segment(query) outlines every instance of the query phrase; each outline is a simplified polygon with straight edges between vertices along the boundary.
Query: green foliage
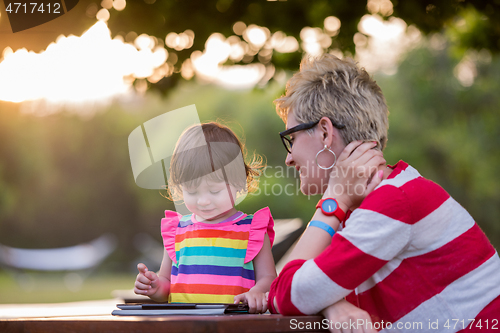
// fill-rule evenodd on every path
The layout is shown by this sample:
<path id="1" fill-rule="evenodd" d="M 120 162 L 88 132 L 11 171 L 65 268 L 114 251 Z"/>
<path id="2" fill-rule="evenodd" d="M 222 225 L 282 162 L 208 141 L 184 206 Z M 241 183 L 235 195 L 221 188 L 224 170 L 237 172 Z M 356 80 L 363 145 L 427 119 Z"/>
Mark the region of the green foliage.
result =
<path id="1" fill-rule="evenodd" d="M 168 32 L 180 33 L 188 29 L 194 31 L 195 37 L 192 48 L 177 52 L 179 69 L 183 61 L 188 58 L 195 49 L 203 51 L 207 38 L 214 32 L 222 33 L 226 37 L 234 35 L 233 28 L 234 23 L 241 21 L 247 25 L 254 24 L 268 28 L 271 33 L 281 31 L 301 41 L 300 34 L 303 27 L 324 27 L 324 19 L 329 16 L 334 16 L 340 19 L 341 23 L 339 34 L 333 37 L 330 49 L 337 49 L 352 54 L 356 53 L 353 37 L 358 31 L 358 24 L 362 16 L 369 14 L 366 0 L 357 1 L 299 0 L 291 1 L 221 0 L 215 1 L 188 0 L 184 1 L 155 1 L 150 4 L 140 1 L 128 1 L 125 10 L 118 12 L 112 10 L 109 25 L 112 33 L 125 35 L 129 32 L 146 33 L 163 40 Z M 456 26 L 455 32 L 451 35 L 463 49 L 473 48 L 479 50 L 485 48 L 495 53 L 500 50 L 500 1 L 477 0 L 473 2 L 441 0 L 428 1 L 412 0 L 392 0 L 393 10 L 383 14 L 402 18 L 409 25 L 413 25 L 426 34 L 440 32 L 449 27 Z M 299 51 L 285 57 L 276 51 L 272 61 L 277 68 L 295 70 L 297 62 L 303 51 Z M 169 49 L 170 53 L 176 53 L 174 49 Z M 254 62 L 260 61 L 255 57 Z"/>
<path id="2" fill-rule="evenodd" d="M 458 32 L 460 36 L 456 36 L 460 41 L 461 46 L 465 49 L 473 48 L 479 50 L 485 48 L 495 53 L 500 50 L 500 44 L 497 42 L 500 35 L 500 1 L 479 0 L 473 1 L 455 0 L 451 1 L 447 0 L 421 1 L 393 0 L 394 8 L 394 16 L 401 18 L 410 25 L 414 25 L 426 34 L 437 32 L 441 32 L 446 28 L 459 24 Z"/>
<path id="3" fill-rule="evenodd" d="M 366 1 L 345 2 L 341 1 L 316 0 L 312 2 L 308 0 L 288 1 L 223 0 L 213 1 L 190 0 L 186 1 L 157 1 L 148 5 L 141 1 L 130 1 L 122 12 L 113 11 L 108 23 L 113 34 L 126 34 L 131 31 L 138 33 L 145 33 L 163 40 L 168 32 L 180 33 L 188 29 L 194 31 L 195 36 L 192 49 L 177 51 L 169 48 L 169 52 L 177 54 L 179 68 L 183 61 L 188 58 L 194 50 L 204 50 L 206 40 L 214 32 L 222 33 L 226 38 L 234 34 L 233 27 L 234 23 L 241 21 L 248 25 L 253 24 L 268 28 L 271 33 L 281 31 L 294 37 L 300 42 L 300 30 L 306 26 L 323 28 L 325 18 L 334 15 L 341 19 L 343 24 L 339 34 L 333 41 L 332 48 L 340 48 L 354 53 L 354 45 L 352 37 L 357 31 L 357 25 L 361 17 L 366 13 Z M 300 51 L 290 55 L 284 56 L 278 53 L 273 59 L 273 64 L 279 68 L 295 70 L 301 55 Z M 257 56 L 253 62 L 258 62 Z"/>
<path id="4" fill-rule="evenodd" d="M 453 24 L 450 24 L 446 31 L 448 38 L 453 44 L 453 49 L 455 54 L 460 57 L 468 50 L 472 48 L 477 50 L 486 49 L 496 51 L 500 47 L 497 40 L 492 39 L 490 33 L 491 23 L 485 15 L 477 11 L 473 6 L 469 5 L 455 19 Z"/>
<path id="5" fill-rule="evenodd" d="M 399 159 L 403 159 L 417 168 L 422 175 L 433 180 L 445 188 L 454 198 L 468 210 L 496 246 L 500 247 L 500 226 L 497 221 L 500 217 L 500 194 L 499 190 L 500 178 L 497 171 L 500 160 L 500 153 L 498 148 L 500 141 L 500 98 L 498 94 L 500 85 L 497 79 L 500 69 L 500 59 L 495 56 L 491 62 L 476 61 L 478 74 L 472 87 L 463 87 L 453 74 L 458 62 L 450 57 L 449 49 L 437 50 L 422 47 L 412 52 L 402 64 L 395 76 L 377 78 L 387 98 L 391 112 L 390 119 L 389 143 L 385 153 L 386 159 L 395 164 Z"/>

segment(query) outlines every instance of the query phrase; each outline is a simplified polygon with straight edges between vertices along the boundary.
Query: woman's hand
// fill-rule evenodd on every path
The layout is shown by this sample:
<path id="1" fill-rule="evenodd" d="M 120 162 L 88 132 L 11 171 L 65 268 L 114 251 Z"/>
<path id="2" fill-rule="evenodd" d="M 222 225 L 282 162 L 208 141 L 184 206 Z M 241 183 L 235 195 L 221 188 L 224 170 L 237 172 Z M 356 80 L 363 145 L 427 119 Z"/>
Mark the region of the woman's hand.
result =
<path id="1" fill-rule="evenodd" d="M 264 293 L 251 289 L 248 292 L 237 295 L 234 298 L 234 304 L 237 304 L 241 302 L 248 304 L 249 308 L 249 313 L 263 313 L 267 311 L 267 297 L 266 293 Z"/>
<path id="2" fill-rule="evenodd" d="M 159 278 L 155 272 L 149 271 L 145 264 L 139 263 L 137 266 L 139 273 L 136 278 L 134 292 L 139 295 L 152 296 L 157 293 L 160 283 Z"/>
<path id="3" fill-rule="evenodd" d="M 333 333 L 375 333 L 378 331 L 373 328 L 373 325 L 366 323 L 371 323 L 371 318 L 367 312 L 353 305 L 345 300 L 342 300 L 332 305 L 331 305 L 322 311 L 323 316 L 329 321 L 329 330 Z"/>
<path id="4" fill-rule="evenodd" d="M 379 171 L 379 167 L 385 165 L 386 162 L 381 151 L 372 149 L 376 146 L 376 142 L 370 142 L 354 141 L 345 147 L 331 173 L 328 187 L 324 194 L 323 198 L 330 197 L 336 198 L 338 202 L 344 206 L 343 209 L 353 209 L 359 206 L 365 197 L 381 182 L 383 175 L 383 170 Z"/>

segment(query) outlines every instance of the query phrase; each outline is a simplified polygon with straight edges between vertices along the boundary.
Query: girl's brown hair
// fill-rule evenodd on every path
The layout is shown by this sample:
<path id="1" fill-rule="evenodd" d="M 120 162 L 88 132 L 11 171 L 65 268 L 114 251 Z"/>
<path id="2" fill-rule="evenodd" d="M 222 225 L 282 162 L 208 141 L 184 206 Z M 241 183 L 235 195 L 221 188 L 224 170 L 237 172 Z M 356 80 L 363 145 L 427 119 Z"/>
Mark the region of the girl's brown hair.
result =
<path id="1" fill-rule="evenodd" d="M 245 161 L 246 150 L 244 145 L 232 130 L 225 126 L 216 122 L 211 122 L 198 125 L 194 125 L 185 130 L 177 142 L 170 164 L 170 169 L 168 183 L 167 198 L 174 201 L 182 200 L 182 185 L 197 187 L 205 176 L 210 180 L 218 182 L 225 182 L 233 186 L 240 192 L 252 192 L 258 188 L 258 179 L 264 166 L 262 158 L 254 153 L 253 160 L 249 163 Z"/>

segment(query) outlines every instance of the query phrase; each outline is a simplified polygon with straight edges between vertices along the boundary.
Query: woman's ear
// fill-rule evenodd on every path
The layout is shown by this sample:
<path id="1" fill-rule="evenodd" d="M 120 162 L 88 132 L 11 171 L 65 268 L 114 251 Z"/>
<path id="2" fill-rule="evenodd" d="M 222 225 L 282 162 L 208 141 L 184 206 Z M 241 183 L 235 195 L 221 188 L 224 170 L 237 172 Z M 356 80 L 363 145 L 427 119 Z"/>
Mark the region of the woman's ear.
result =
<path id="1" fill-rule="evenodd" d="M 331 121 L 328 117 L 322 117 L 319 122 L 317 126 L 319 126 L 317 128 L 319 131 L 320 136 L 321 134 L 322 144 L 328 146 L 326 147 L 331 147 L 334 137 L 339 134 L 338 133 L 334 127 Z"/>

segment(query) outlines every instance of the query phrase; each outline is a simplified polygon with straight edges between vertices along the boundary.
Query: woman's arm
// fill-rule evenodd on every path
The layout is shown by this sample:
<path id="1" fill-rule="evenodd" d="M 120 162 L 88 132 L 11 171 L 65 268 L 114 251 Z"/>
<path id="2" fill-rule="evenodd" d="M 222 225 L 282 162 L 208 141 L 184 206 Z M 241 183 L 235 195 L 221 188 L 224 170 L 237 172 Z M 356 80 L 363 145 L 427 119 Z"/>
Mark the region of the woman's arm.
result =
<path id="1" fill-rule="evenodd" d="M 256 282 L 256 283 L 248 292 L 235 296 L 234 301 L 235 304 L 240 303 L 241 301 L 249 303 L 249 313 L 262 313 L 267 311 L 267 303 L 266 294 L 269 290 L 272 282 L 277 277 L 274 260 L 272 255 L 269 237 L 266 232 L 262 248 L 253 260 Z"/>
<path id="2" fill-rule="evenodd" d="M 284 268 L 272 286 L 271 295 L 276 297 L 270 301 L 285 314 L 311 314 L 316 313 L 341 300 L 353 289 L 378 270 L 387 261 L 381 260 L 369 262 L 370 255 L 358 250 L 344 237 L 337 235 L 332 239 L 330 235 L 322 229 L 311 227 L 306 230 L 289 258 L 290 262 Z M 329 186 L 323 198 L 336 198 L 342 210 L 355 209 L 361 202 L 382 180 L 382 174 L 377 170 L 386 163 L 380 151 L 371 150 L 375 144 L 369 143 L 353 142 L 347 146 L 339 157 L 338 162 L 331 175 Z M 324 216 L 318 208 L 313 218 L 328 224 L 336 230 L 341 222 L 336 217 Z M 369 230 L 363 230 L 361 238 L 366 237 L 361 243 L 378 243 L 377 236 Z M 394 230 L 383 230 L 382 234 L 386 231 L 389 235 Z M 357 218 L 364 219 L 364 215 Z M 380 242 L 387 241 L 380 238 Z"/>
<path id="3" fill-rule="evenodd" d="M 330 175 L 330 179 L 328 187 L 322 198 L 335 198 L 339 204 L 340 208 L 345 212 L 357 205 L 382 181 L 381 176 L 376 171 L 380 165 L 385 163 L 381 152 L 372 149 L 376 144 L 371 142 L 363 143 L 360 141 L 354 141 L 345 147 Z M 315 258 L 331 244 L 331 236 L 323 230 L 315 227 L 311 227 L 306 229 L 288 258 L 288 261 L 299 259 L 308 259 Z M 311 220 L 317 220 L 327 224 L 337 231 L 341 221 L 337 217 L 324 215 L 320 209 L 316 209 L 315 213 Z"/>
<path id="4" fill-rule="evenodd" d="M 328 319 L 329 327 L 330 332 L 335 333 L 347 332 L 360 333 L 376 333 L 377 331 L 373 327 L 370 316 L 367 312 L 358 308 L 345 300 L 342 300 L 326 308 L 321 312 L 326 319 Z"/>

